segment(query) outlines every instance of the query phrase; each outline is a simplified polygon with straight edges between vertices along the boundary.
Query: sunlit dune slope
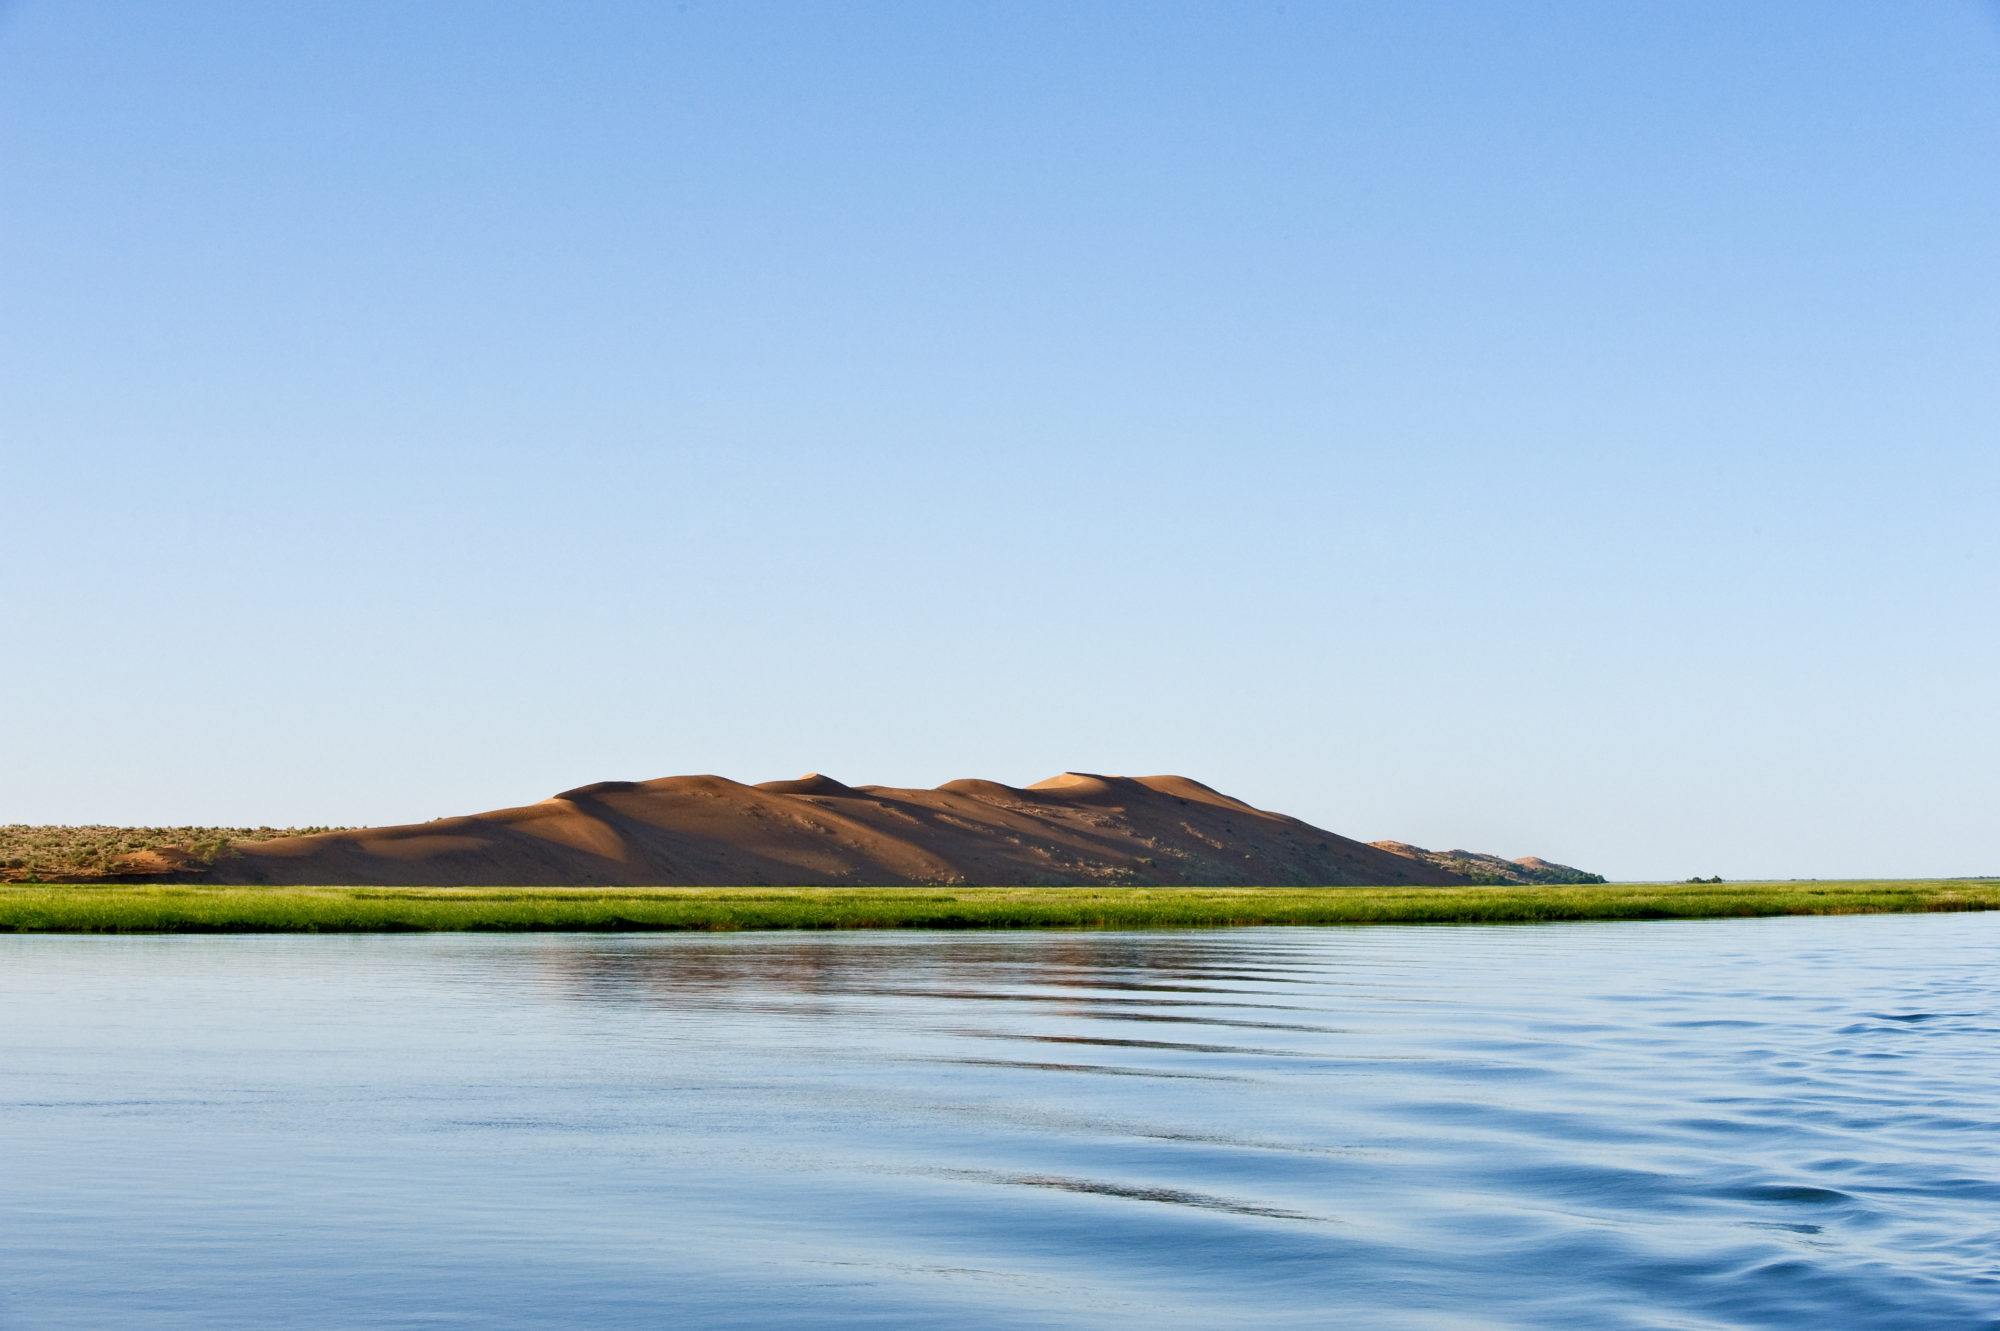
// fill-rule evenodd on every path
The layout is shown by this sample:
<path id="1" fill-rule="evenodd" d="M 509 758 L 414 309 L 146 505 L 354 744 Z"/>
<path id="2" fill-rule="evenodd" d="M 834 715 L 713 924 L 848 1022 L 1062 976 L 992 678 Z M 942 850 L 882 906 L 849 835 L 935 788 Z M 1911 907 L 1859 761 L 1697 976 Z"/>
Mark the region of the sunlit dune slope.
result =
<path id="1" fill-rule="evenodd" d="M 414 825 L 326 833 L 237 847 L 209 871 L 211 881 L 284 884 L 562 886 L 615 885 L 1229 885 L 1458 884 L 1466 878 L 1431 864 L 1249 806 L 1183 776 L 1117 777 L 1067 773 L 1025 788 L 963 779 L 931 789 L 849 786 L 820 775 L 750 786 L 712 775 L 587 785 L 532 805 Z"/>

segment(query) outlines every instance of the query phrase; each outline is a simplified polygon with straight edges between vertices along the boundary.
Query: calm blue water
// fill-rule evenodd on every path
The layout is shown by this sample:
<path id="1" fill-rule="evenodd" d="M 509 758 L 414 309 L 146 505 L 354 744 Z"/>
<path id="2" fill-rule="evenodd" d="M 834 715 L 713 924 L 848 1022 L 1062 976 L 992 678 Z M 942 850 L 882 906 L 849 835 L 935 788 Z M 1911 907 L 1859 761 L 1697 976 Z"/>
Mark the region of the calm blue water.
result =
<path id="1" fill-rule="evenodd" d="M 0 1324 L 9 1328 L 876 1327 L 1969 1328 L 2000 1322 L 2000 914 L 1449 929 L 1258 930 L 1159 934 L 0 938 Z"/>

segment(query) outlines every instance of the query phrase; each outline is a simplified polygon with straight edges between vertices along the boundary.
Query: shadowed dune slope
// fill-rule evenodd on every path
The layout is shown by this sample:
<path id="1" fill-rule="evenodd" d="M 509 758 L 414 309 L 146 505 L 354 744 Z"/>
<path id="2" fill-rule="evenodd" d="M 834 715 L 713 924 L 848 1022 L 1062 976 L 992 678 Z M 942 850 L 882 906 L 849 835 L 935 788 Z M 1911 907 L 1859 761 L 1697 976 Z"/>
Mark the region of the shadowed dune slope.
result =
<path id="1" fill-rule="evenodd" d="M 1184 777 L 1131 778 L 1066 773 L 1023 789 L 983 780 L 955 780 L 932 790 L 848 786 L 820 775 L 750 786 L 711 775 L 583 786 L 536 804 L 416 825 L 353 830 L 241 846 L 210 870 L 211 882 L 408 886 L 1049 885 L 1452 885 L 1468 879 L 1409 855 L 1365 844 L 1238 801 Z"/>

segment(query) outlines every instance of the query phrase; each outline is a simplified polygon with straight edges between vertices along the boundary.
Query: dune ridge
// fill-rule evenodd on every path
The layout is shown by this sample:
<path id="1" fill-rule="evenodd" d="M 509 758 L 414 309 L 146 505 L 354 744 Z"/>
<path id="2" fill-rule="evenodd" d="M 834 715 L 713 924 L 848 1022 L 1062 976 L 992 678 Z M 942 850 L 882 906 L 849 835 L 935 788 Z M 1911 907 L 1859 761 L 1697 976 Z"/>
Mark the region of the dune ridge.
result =
<path id="1" fill-rule="evenodd" d="M 1070 771 L 1023 788 L 969 778 L 926 789 L 847 785 L 821 774 L 749 785 L 710 774 L 594 783 L 524 806 L 412 825 L 337 831 L 231 847 L 202 877 L 216 883 L 292 885 L 469 886 L 770 886 L 1058 885 L 1210 886 L 1463 885 L 1469 877 L 1416 855 L 1351 839 L 1247 804 L 1183 776 L 1124 777 Z"/>

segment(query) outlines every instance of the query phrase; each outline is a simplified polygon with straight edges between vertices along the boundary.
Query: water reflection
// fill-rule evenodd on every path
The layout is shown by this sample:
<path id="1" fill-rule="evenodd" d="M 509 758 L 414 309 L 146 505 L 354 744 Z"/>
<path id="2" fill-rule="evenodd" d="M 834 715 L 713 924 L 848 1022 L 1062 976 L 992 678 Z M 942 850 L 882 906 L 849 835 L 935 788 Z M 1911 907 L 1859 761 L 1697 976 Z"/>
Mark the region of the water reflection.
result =
<path id="1" fill-rule="evenodd" d="M 1177 934 L 865 934 L 671 937 L 0 939 L 8 1177 L 0 1196 L 0 1326 L 936 1326 L 1968 1326 L 1995 1325 L 2000 1187 L 1991 1081 L 2000 916 L 1481 929 L 1267 930 Z"/>
<path id="2" fill-rule="evenodd" d="M 652 996 L 675 1004 L 854 994 L 1054 1001 L 1063 995 L 1015 991 L 1082 990 L 1094 997 L 1108 993 L 1251 995 L 1273 982 L 1314 974 L 1312 965 L 1246 964 L 1245 957 L 1212 934 L 1133 935 L 1078 933 L 940 935 L 851 933 L 827 935 L 753 935 L 682 939 L 679 947 L 631 946 L 629 938 L 605 939 L 590 945 L 551 948 L 543 960 L 551 978 L 580 997 L 601 1001 Z"/>

